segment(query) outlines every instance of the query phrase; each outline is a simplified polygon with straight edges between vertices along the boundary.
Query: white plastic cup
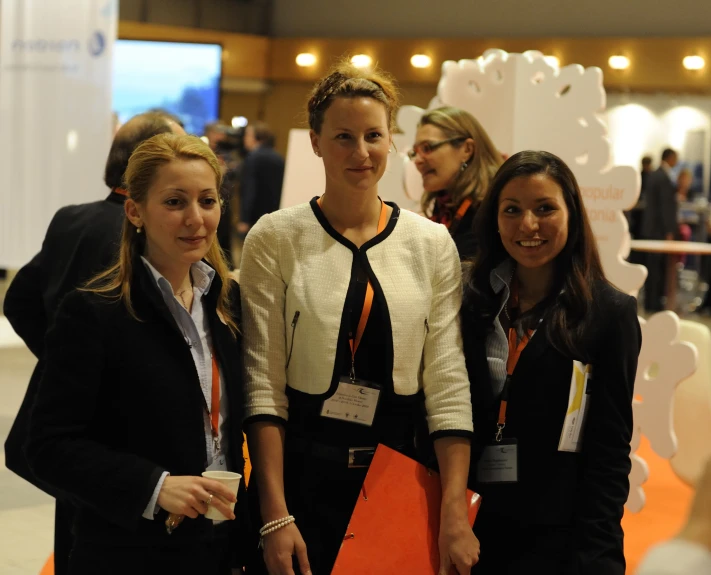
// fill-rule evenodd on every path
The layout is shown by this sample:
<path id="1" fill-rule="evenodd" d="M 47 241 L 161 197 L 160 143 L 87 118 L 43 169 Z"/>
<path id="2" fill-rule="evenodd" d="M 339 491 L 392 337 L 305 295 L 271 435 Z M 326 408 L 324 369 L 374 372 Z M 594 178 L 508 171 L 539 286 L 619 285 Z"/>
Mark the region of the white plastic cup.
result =
<path id="1" fill-rule="evenodd" d="M 242 475 L 233 472 L 225 471 L 204 471 L 201 475 L 205 478 L 218 481 L 224 485 L 236 495 L 238 491 L 239 486 Z M 225 516 L 217 509 L 211 505 L 208 505 L 208 509 L 205 515 L 206 518 L 214 520 L 228 520 L 229 518 Z M 234 512 L 235 502 L 227 502 L 217 494 L 213 496 L 219 498 L 226 504 L 229 505 L 230 509 Z"/>

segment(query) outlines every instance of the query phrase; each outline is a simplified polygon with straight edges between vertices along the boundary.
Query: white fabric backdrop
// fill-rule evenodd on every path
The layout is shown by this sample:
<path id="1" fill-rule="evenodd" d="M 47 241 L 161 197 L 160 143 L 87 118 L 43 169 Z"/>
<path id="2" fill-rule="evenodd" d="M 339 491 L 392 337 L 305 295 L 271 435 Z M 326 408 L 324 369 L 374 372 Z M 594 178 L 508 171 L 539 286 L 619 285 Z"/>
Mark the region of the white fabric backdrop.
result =
<path id="1" fill-rule="evenodd" d="M 61 206 L 100 199 L 108 193 L 102 181 L 103 170 L 111 140 L 111 99 L 112 49 L 116 37 L 118 0 L 0 0 L 0 179 L 0 268 L 14 269 L 22 266 L 38 251 L 52 216 Z"/>

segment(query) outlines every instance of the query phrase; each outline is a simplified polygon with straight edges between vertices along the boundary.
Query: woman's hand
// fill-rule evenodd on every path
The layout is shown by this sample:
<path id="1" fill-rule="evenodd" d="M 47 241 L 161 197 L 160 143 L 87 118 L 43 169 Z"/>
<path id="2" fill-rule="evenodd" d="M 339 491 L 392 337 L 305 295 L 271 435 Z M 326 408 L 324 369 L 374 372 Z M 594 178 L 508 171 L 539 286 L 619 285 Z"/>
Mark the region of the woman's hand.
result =
<path id="1" fill-rule="evenodd" d="M 157 502 L 160 507 L 170 513 L 182 515 L 195 519 L 200 514 L 206 514 L 208 507 L 206 501 L 210 500 L 210 504 L 227 518 L 235 520 L 235 515 L 226 502 L 236 502 L 236 495 L 222 483 L 209 479 L 193 476 L 167 476 L 160 490 Z"/>
<path id="2" fill-rule="evenodd" d="M 467 520 L 466 509 L 461 505 L 459 509 L 443 509 L 439 537 L 440 565 L 439 575 L 449 575 L 453 565 L 459 575 L 469 575 L 472 567 L 479 559 L 480 545 Z"/>
<path id="3" fill-rule="evenodd" d="M 302 575 L 312 575 L 307 555 L 306 545 L 295 523 L 291 523 L 287 526 L 270 533 L 263 537 L 263 543 L 264 559 L 269 575 L 294 575 L 292 557 L 296 555 Z"/>

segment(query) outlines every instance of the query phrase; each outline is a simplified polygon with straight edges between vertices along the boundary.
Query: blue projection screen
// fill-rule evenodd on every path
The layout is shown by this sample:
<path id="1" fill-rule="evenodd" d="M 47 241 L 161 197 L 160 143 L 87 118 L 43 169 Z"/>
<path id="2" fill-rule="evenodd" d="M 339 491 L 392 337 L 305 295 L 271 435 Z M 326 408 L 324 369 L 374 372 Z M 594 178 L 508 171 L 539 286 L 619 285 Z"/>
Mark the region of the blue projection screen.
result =
<path id="1" fill-rule="evenodd" d="M 218 119 L 219 111 L 222 48 L 220 45 L 153 41 L 117 40 L 114 49 L 113 90 L 113 108 L 122 123 L 134 115 L 156 108 L 162 108 L 180 117 L 184 121 L 186 132 L 202 136 L 205 125 Z"/>

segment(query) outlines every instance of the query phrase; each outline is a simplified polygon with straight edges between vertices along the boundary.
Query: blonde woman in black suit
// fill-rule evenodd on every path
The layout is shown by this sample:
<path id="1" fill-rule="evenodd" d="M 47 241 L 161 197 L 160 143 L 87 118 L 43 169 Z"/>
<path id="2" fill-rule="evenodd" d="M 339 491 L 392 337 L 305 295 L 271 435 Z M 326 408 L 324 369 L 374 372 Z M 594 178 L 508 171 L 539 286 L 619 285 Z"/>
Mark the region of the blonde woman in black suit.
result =
<path id="1" fill-rule="evenodd" d="M 228 505 L 236 495 L 219 482 L 201 476 L 206 469 L 242 472 L 242 364 L 238 329 L 240 296 L 215 237 L 221 211 L 218 194 L 222 173 L 213 152 L 196 137 L 161 133 L 140 144 L 131 156 L 125 176 L 127 192 L 119 262 L 81 290 L 71 291 L 61 303 L 45 342 L 45 367 L 32 414 L 27 455 L 35 476 L 75 503 L 76 513 L 73 528 L 75 538 L 69 564 L 69 575 L 149 573 L 228 575 L 233 566 L 241 567 L 244 496 L 232 513 Z M 216 523 L 205 517 L 209 505 L 233 521 Z"/>

